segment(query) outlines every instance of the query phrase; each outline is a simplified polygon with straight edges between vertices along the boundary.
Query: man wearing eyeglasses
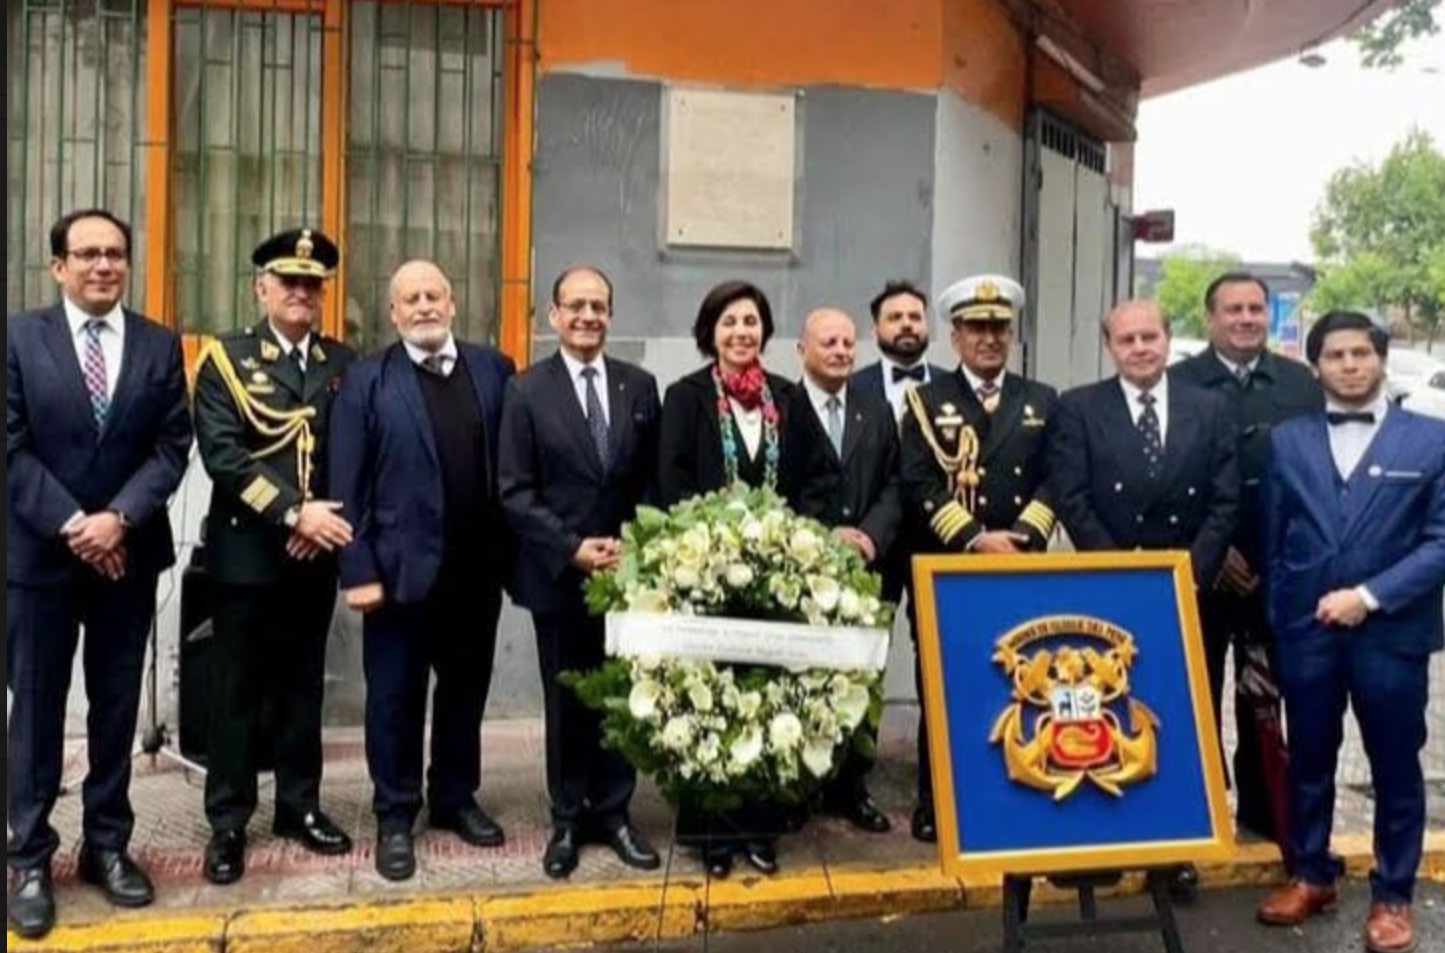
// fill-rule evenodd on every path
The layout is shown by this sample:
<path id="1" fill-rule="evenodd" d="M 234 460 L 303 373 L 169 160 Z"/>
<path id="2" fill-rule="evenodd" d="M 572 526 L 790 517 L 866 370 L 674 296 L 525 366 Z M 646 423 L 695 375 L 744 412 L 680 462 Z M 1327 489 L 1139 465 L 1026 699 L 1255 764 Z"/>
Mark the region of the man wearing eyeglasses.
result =
<path id="1" fill-rule="evenodd" d="M 589 839 L 608 845 L 624 864 L 641 869 L 657 869 L 660 857 L 630 824 L 628 810 L 635 783 L 635 771 L 617 752 L 602 748 L 600 718 L 557 680 L 562 671 L 595 669 L 605 659 L 603 621 L 587 613 L 582 588 L 587 576 L 615 567 L 621 557 L 621 527 L 649 494 L 656 469 L 661 411 L 655 378 L 640 368 L 604 355 L 614 301 L 611 282 L 597 267 L 576 265 L 554 282 L 549 321 L 559 338 L 560 352 L 513 379 L 508 385 L 502 421 L 500 476 L 503 507 L 519 543 L 512 595 L 534 618 L 545 701 L 548 786 L 554 831 L 543 858 L 544 873 L 555 880 L 568 877 L 577 866 L 582 843 Z"/>
<path id="2" fill-rule="evenodd" d="M 83 667 L 89 708 L 80 875 L 119 907 L 143 907 L 153 902 L 153 885 L 127 852 L 135 820 L 129 798 L 130 768 L 146 643 L 155 606 L 158 573 L 174 564 L 174 549 L 166 505 L 184 474 L 191 441 L 181 346 L 176 334 L 121 306 L 130 271 L 131 233 L 128 225 L 107 211 L 91 209 L 65 215 L 51 229 L 51 273 L 62 291 L 59 305 L 11 317 L 7 323 L 7 684 L 14 697 L 8 725 L 8 864 L 14 876 L 7 903 L 8 925 L 23 938 L 41 938 L 53 927 L 56 913 L 49 867 L 60 840 L 48 821 L 60 790 L 67 697 L 80 630 L 85 632 Z"/>

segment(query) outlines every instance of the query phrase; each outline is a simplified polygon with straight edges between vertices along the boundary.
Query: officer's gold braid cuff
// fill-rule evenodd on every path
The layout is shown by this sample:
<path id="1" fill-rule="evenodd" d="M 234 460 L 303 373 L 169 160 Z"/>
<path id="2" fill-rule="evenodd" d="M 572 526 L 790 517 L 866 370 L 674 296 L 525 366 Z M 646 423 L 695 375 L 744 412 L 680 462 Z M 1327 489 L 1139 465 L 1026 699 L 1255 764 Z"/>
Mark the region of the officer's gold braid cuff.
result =
<path id="1" fill-rule="evenodd" d="M 952 544 L 968 527 L 975 519 L 962 504 L 952 500 L 937 511 L 930 522 L 931 528 L 942 542 L 947 545 Z"/>
<path id="2" fill-rule="evenodd" d="M 244 419 L 256 433 L 275 442 L 251 453 L 252 459 L 260 460 L 278 453 L 296 443 L 298 450 L 297 474 L 299 490 L 304 498 L 309 498 L 314 444 L 310 421 L 316 414 L 315 407 L 307 406 L 288 411 L 277 410 L 256 399 L 246 389 L 221 342 L 213 338 L 204 346 L 198 365 L 198 373 L 208 360 L 214 364 L 234 403 Z"/>
<path id="3" fill-rule="evenodd" d="M 1049 539 L 1052 535 L 1057 522 L 1056 516 L 1052 509 L 1040 501 L 1034 500 L 1019 515 L 1018 520 L 1038 531 L 1045 540 Z"/>

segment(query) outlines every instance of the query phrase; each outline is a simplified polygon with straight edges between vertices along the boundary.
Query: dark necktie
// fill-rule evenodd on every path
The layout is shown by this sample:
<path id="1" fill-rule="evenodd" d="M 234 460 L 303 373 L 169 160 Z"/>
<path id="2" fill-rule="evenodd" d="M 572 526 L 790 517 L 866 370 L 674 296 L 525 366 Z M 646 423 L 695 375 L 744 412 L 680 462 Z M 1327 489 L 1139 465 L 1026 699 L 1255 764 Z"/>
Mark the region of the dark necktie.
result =
<path id="1" fill-rule="evenodd" d="M 1155 409 L 1156 397 L 1151 393 L 1145 392 L 1140 395 L 1139 402 L 1144 407 L 1137 420 L 1137 426 L 1144 443 L 1147 476 L 1151 481 L 1158 479 L 1162 468 L 1162 457 L 1163 449 L 1159 418 Z"/>
<path id="2" fill-rule="evenodd" d="M 103 430 L 108 413 L 110 401 L 108 389 L 107 368 L 101 341 L 101 334 L 106 326 L 104 319 L 93 318 L 84 325 L 85 340 L 84 353 L 84 377 L 95 423 L 98 430 Z"/>
<path id="3" fill-rule="evenodd" d="M 596 385 L 597 370 L 593 367 L 585 367 L 582 371 L 582 376 L 585 382 L 585 393 L 588 428 L 604 471 L 608 468 L 608 424 L 600 397 Z"/>
<path id="4" fill-rule="evenodd" d="M 446 371 L 445 357 L 439 354 L 431 354 L 422 359 L 421 365 L 424 370 L 439 377 L 446 377 Z"/>
<path id="5" fill-rule="evenodd" d="M 1000 389 L 997 381 L 985 381 L 978 388 L 976 392 L 980 402 L 987 413 L 992 414 L 998 408 Z"/>
<path id="6" fill-rule="evenodd" d="M 1329 424 L 1334 425 L 1340 425 L 1348 423 L 1358 423 L 1372 425 L 1376 422 L 1375 413 L 1367 411 L 1359 412 L 1327 412 L 1326 416 Z"/>
<path id="7" fill-rule="evenodd" d="M 299 345 L 293 346 L 288 355 L 290 362 L 294 365 L 297 370 L 299 375 L 304 379 L 306 371 L 302 349 Z"/>
<path id="8" fill-rule="evenodd" d="M 1240 364 L 1235 369 L 1235 377 L 1239 386 L 1242 391 L 1248 391 L 1251 386 L 1253 378 L 1253 372 L 1248 365 Z"/>
<path id="9" fill-rule="evenodd" d="M 893 366 L 891 370 L 891 379 L 894 384 L 909 380 L 919 383 L 925 383 L 927 370 L 924 364 L 920 363 L 911 367 Z"/>

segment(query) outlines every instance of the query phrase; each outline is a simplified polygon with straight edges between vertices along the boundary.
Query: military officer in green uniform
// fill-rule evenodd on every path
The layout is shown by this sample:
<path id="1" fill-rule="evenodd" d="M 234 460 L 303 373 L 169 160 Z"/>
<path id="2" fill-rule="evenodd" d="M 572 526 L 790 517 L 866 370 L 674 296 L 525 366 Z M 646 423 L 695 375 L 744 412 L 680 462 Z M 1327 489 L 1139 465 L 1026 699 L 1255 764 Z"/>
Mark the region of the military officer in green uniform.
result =
<path id="1" fill-rule="evenodd" d="M 244 875 L 247 825 L 258 804 L 257 712 L 268 693 L 278 708 L 274 735 L 276 790 L 274 832 L 322 855 L 349 853 L 352 842 L 320 809 L 321 731 L 325 650 L 336 597 L 336 551 L 351 541 L 352 530 L 336 503 L 326 500 L 326 445 L 329 411 L 342 376 L 355 355 L 349 348 L 322 335 L 318 329 L 324 285 L 340 261 L 336 244 L 317 229 L 297 229 L 271 236 L 254 249 L 255 291 L 263 321 L 210 342 L 202 354 L 196 384 L 194 413 L 200 453 L 214 485 L 206 532 L 208 567 L 214 582 L 212 688 L 210 692 L 206 813 L 213 832 L 203 870 L 212 884 L 232 884 Z"/>
<path id="2" fill-rule="evenodd" d="M 961 361 L 957 371 L 909 392 L 904 413 L 900 467 L 906 519 L 913 520 L 938 553 L 1008 554 L 1045 550 L 1057 522 L 1045 485 L 1045 427 L 1057 399 L 1055 389 L 1007 371 L 1016 325 L 1025 298 L 1021 286 L 1006 277 L 986 275 L 964 279 L 947 288 L 938 300 L 938 313 L 951 323 L 951 341 Z M 930 762 L 924 721 L 920 715 L 919 806 L 913 828 L 934 834 Z"/>

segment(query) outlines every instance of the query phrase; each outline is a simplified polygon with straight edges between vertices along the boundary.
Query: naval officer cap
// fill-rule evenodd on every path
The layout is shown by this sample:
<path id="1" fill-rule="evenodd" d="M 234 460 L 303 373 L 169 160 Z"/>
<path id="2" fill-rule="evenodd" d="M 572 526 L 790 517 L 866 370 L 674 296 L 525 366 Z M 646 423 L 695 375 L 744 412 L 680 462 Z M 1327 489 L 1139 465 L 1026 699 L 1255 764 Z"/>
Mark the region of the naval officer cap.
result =
<path id="1" fill-rule="evenodd" d="M 321 231 L 315 229 L 299 228 L 280 232 L 262 241 L 253 251 L 252 262 L 260 271 L 281 275 L 312 277 L 322 279 L 330 277 L 339 263 L 340 255 L 337 245 Z"/>
<path id="2" fill-rule="evenodd" d="M 1015 280 L 999 275 L 980 275 L 963 279 L 946 288 L 938 300 L 938 313 L 950 323 L 965 322 L 1010 322 L 1017 319 L 1024 306 L 1025 296 L 1023 288 Z"/>

